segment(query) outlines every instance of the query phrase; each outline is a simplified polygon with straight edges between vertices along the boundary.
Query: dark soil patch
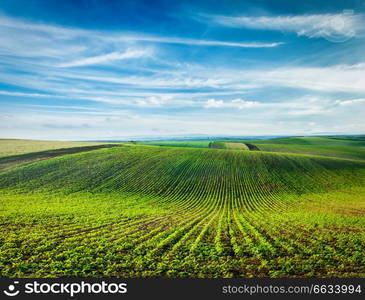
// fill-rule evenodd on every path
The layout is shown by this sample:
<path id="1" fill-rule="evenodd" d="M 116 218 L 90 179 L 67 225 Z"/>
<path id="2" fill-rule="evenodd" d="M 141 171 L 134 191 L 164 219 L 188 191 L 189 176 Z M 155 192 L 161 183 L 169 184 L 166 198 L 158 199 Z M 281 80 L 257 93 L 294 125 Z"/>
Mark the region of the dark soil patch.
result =
<path id="1" fill-rule="evenodd" d="M 249 149 L 251 151 L 260 151 L 260 149 L 256 146 L 252 144 L 248 143 L 245 143 L 245 144 Z"/>
<path id="2" fill-rule="evenodd" d="M 33 162 L 52 158 L 65 155 L 96 150 L 104 148 L 109 148 L 118 146 L 122 146 L 122 144 L 107 144 L 103 145 L 98 145 L 88 146 L 69 148 L 58 149 L 24 154 L 0 158 L 0 172 L 5 171 L 10 169 L 28 164 Z"/>

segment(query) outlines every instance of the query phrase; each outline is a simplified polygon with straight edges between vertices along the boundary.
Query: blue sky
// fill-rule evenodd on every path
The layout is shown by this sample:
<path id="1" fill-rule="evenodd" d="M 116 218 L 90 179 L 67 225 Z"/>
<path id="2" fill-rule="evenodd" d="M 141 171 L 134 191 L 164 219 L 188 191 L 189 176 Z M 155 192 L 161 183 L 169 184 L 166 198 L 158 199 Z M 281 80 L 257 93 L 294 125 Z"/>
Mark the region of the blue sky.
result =
<path id="1" fill-rule="evenodd" d="M 122 139 L 144 137 L 187 136 L 200 134 L 213 136 L 232 135 L 300 135 L 331 133 L 364 133 L 365 87 L 365 1 L 109 1 L 0 0 L 0 138 L 24 138 L 77 140 L 84 139 Z"/>

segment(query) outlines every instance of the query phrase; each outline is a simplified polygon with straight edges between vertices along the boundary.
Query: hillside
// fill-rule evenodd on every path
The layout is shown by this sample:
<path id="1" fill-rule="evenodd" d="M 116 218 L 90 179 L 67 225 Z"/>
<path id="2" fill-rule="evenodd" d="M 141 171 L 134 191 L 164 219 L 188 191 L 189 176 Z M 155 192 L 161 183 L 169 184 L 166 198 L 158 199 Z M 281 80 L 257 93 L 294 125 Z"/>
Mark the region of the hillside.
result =
<path id="1" fill-rule="evenodd" d="M 354 161 L 312 156 L 287 154 L 276 154 L 242 151 L 224 151 L 209 149 L 158 148 L 154 147 L 129 146 L 94 151 L 87 153 L 76 154 L 48 160 L 17 169 L 0 176 L 0 188 L 22 189 L 29 191 L 41 190 L 58 191 L 66 193 L 79 191 L 102 192 L 134 192 L 140 194 L 153 194 L 162 196 L 177 193 L 185 186 L 184 194 L 191 193 L 196 196 L 203 192 L 203 197 L 207 198 L 215 193 L 218 187 L 230 198 L 230 191 L 237 190 L 235 197 L 241 198 L 247 193 L 265 192 L 276 193 L 288 192 L 293 193 L 301 193 L 335 189 L 351 185 L 360 185 L 364 183 L 365 163 Z M 247 190 L 244 194 L 237 194 L 240 189 Z"/>
<path id="2" fill-rule="evenodd" d="M 2 276 L 140 276 L 144 277 L 157 276 L 183 277 L 280 276 L 365 276 L 363 248 L 364 248 L 365 178 L 365 163 L 361 161 L 303 155 L 253 151 L 144 146 L 123 146 L 57 157 L 0 173 L 0 219 L 3 229 L 0 235 L 0 262 Z"/>

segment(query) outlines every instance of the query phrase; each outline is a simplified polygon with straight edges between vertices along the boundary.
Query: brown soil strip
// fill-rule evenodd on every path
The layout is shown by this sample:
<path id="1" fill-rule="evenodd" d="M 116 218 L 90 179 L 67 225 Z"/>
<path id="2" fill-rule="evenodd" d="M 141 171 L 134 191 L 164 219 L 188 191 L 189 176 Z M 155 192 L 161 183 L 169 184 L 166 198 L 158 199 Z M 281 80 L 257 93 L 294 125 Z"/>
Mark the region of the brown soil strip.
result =
<path id="1" fill-rule="evenodd" d="M 104 145 L 99 145 L 79 147 L 51 150 L 24 154 L 6 157 L 0 158 L 0 171 L 6 171 L 12 169 L 16 167 L 22 166 L 38 161 L 52 158 L 65 155 L 67 154 L 71 154 L 96 150 L 105 148 L 109 148 L 119 146 L 123 146 L 123 144 L 106 144 Z"/>

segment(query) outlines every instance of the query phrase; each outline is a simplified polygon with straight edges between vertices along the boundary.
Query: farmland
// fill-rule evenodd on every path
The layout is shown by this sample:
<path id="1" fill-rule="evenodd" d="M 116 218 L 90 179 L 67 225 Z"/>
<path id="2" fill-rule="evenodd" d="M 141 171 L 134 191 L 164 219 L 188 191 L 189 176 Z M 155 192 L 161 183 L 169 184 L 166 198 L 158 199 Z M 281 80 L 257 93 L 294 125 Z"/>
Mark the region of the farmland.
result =
<path id="1" fill-rule="evenodd" d="M 289 137 L 266 139 L 252 139 L 248 140 L 240 139 L 228 140 L 230 139 L 213 141 L 204 139 L 200 140 L 170 141 L 162 141 L 140 142 L 140 144 L 161 146 L 182 147 L 204 148 L 208 148 L 210 143 L 218 144 L 223 149 L 228 148 L 223 145 L 230 143 L 249 143 L 255 145 L 262 151 L 292 153 L 309 154 L 344 158 L 361 159 L 365 159 L 365 136 L 338 136 L 334 137 L 328 136 L 311 136 L 309 137 Z"/>
<path id="2" fill-rule="evenodd" d="M 246 144 L 237 142 L 212 142 L 209 144 L 209 148 L 222 149 L 234 149 L 249 150 L 248 146 Z"/>
<path id="3" fill-rule="evenodd" d="M 260 140 L 250 141 L 264 151 L 277 152 L 286 152 L 310 154 L 356 159 L 365 159 L 365 136 L 357 136 L 356 138 L 344 137 L 301 137 L 281 138 L 265 140 Z"/>
<path id="4" fill-rule="evenodd" d="M 51 141 L 33 140 L 11 139 L 0 139 L 0 157 L 4 157 L 23 154 L 50 150 L 55 149 L 61 149 L 77 147 L 99 145 L 106 143 L 92 142 L 80 142 L 58 141 Z"/>
<path id="5" fill-rule="evenodd" d="M 329 157 L 331 144 L 326 144 L 327 137 L 301 148 L 292 145 L 301 143 L 293 137 L 291 142 L 272 140 L 251 142 L 265 151 L 244 151 L 240 149 L 210 149 L 197 142 L 198 146 L 124 145 L 78 153 L 71 153 L 34 162 L 22 166 L 14 165 L 0 173 L 0 220 L 2 227 L 0 235 L 0 275 L 8 277 L 56 277 L 69 276 L 98 277 L 365 277 L 365 165 L 362 140 L 333 140 L 334 157 Z M 309 148 L 312 154 L 290 153 L 285 152 L 306 152 Z M 278 144 L 284 146 L 274 153 Z M 320 150 L 322 155 L 312 155 Z"/>
<path id="6" fill-rule="evenodd" d="M 6 157 L 0 157 L 0 171 L 5 171 L 16 167 L 26 165 L 38 161 L 69 154 L 82 152 L 91 151 L 98 149 L 114 147 L 122 144 L 100 144 L 92 145 L 91 146 L 87 145 L 88 146 L 76 147 L 71 147 L 59 149 L 55 149 L 43 151 L 27 153 L 24 154 L 14 155 Z"/>

